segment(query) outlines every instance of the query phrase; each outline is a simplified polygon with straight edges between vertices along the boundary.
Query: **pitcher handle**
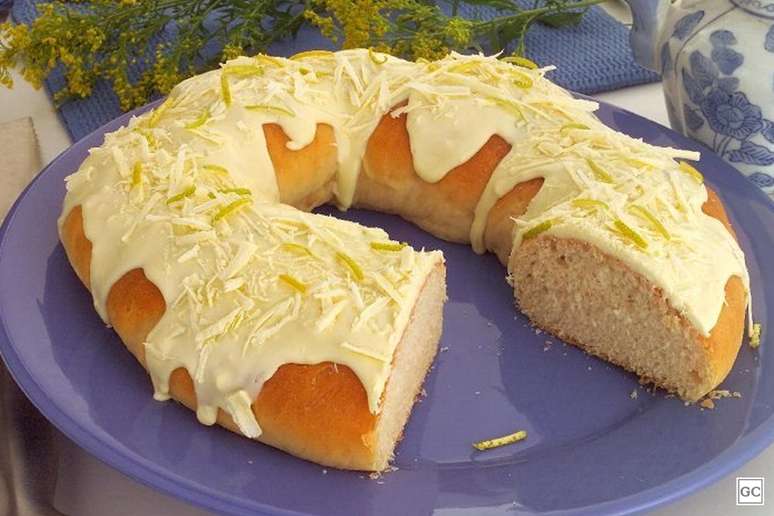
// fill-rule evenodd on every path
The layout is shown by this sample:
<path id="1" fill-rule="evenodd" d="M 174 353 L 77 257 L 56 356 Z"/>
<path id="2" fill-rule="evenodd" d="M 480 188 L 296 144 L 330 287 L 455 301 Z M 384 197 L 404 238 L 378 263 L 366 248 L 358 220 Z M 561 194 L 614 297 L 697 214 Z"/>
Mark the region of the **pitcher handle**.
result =
<path id="1" fill-rule="evenodd" d="M 658 38 L 670 4 L 670 0 L 625 0 L 632 12 L 633 26 L 630 35 L 630 42 L 635 60 L 640 65 L 651 70 L 660 72 L 656 49 Z"/>

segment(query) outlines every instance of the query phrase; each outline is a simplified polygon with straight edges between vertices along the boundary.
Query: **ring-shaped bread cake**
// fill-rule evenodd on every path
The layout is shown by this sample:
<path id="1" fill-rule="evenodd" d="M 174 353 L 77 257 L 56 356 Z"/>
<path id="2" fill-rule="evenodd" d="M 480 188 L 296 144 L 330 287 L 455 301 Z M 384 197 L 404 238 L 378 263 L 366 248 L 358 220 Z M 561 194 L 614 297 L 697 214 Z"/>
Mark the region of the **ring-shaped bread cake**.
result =
<path id="1" fill-rule="evenodd" d="M 242 57 L 178 85 L 162 105 L 111 134 L 67 180 L 67 194 L 59 223 L 61 239 L 76 273 L 93 294 L 95 308 L 152 376 L 156 400 L 174 398 L 194 410 L 202 424 L 215 423 L 312 461 L 343 468 L 381 470 L 386 467 L 438 346 L 445 293 L 445 267 L 440 252 L 416 251 L 377 230 L 305 211 L 327 202 L 396 213 L 443 239 L 470 243 L 477 252 L 493 251 L 507 267 L 519 307 L 538 326 L 690 400 L 697 400 L 721 382 L 731 368 L 742 339 L 750 286 L 743 256 L 718 198 L 704 186 L 702 176 L 684 160 L 697 160 L 696 153 L 652 146 L 607 128 L 594 115 L 595 103 L 573 97 L 544 78 L 545 71 L 525 62 L 453 54 L 440 61 L 414 63 L 366 50 L 303 53 L 288 60 L 266 56 Z"/>

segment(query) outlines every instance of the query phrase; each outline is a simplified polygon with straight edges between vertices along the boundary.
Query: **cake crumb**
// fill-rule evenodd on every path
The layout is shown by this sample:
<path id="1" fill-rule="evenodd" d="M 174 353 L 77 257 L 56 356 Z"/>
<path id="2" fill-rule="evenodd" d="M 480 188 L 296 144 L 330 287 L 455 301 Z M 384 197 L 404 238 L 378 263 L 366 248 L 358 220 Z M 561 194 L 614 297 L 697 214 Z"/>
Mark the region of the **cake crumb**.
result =
<path id="1" fill-rule="evenodd" d="M 754 323 L 750 329 L 749 340 L 749 345 L 753 348 L 758 348 L 761 343 L 761 335 L 762 327 L 760 323 Z"/>
<path id="2" fill-rule="evenodd" d="M 372 480 L 378 480 L 380 479 L 382 475 L 381 472 L 373 472 L 369 474 L 369 478 Z"/>
<path id="3" fill-rule="evenodd" d="M 705 409 L 713 410 L 715 407 L 714 401 L 710 398 L 706 398 L 700 402 L 700 406 Z"/>
<path id="4" fill-rule="evenodd" d="M 638 393 L 636 388 L 633 390 L 632 390 L 629 396 L 632 399 L 637 399 L 638 397 Z"/>
<path id="5" fill-rule="evenodd" d="M 440 350 L 441 353 L 447 352 L 449 349 L 449 347 L 447 346 L 443 347 L 441 347 Z"/>

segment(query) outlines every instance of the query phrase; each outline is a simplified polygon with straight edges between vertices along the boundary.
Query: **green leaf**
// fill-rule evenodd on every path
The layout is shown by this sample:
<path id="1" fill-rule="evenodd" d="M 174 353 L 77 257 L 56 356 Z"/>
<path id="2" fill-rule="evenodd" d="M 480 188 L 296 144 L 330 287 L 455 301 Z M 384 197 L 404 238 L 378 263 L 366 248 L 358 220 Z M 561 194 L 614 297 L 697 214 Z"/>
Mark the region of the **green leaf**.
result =
<path id="1" fill-rule="evenodd" d="M 578 25 L 582 20 L 585 10 L 581 11 L 570 11 L 547 14 L 539 17 L 538 22 L 553 28 L 558 28 Z"/>

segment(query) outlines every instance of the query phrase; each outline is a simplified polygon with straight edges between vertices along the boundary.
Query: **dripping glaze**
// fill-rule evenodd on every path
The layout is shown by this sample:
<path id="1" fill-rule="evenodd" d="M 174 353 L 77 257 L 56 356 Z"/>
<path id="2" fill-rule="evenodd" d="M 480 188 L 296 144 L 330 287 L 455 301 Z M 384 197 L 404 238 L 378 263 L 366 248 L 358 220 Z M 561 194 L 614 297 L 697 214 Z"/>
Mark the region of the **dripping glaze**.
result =
<path id="1" fill-rule="evenodd" d="M 452 55 L 437 62 L 412 63 L 363 49 L 337 52 L 309 52 L 287 60 L 267 56 L 241 57 L 178 85 L 160 107 L 110 135 L 69 179 L 62 219 L 76 206 L 82 206 L 85 234 L 92 243 L 91 287 L 97 312 L 106 320 L 106 300 L 110 287 L 129 270 L 140 267 L 161 292 L 168 308 L 144 345 L 157 399 L 167 399 L 169 374 L 178 367 L 185 367 L 193 378 L 199 406 L 198 418 L 212 425 L 220 408 L 233 416 L 243 434 L 255 438 L 261 433 L 249 407 L 262 385 L 282 364 L 332 362 L 350 366 L 365 387 L 371 412 L 378 413 L 394 350 L 410 317 L 410 310 L 429 272 L 443 259 L 440 253 L 425 253 L 392 244 L 384 231 L 299 211 L 279 203 L 278 188 L 262 125 L 275 122 L 287 133 L 289 149 L 299 150 L 313 141 L 318 124 L 330 124 L 335 134 L 338 169 L 334 191 L 336 204 L 345 209 L 352 204 L 367 140 L 383 115 L 406 116 L 415 171 L 425 182 L 439 182 L 449 171 L 471 158 L 492 135 L 500 135 L 512 148 L 496 167 L 476 208 L 469 239 L 477 253 L 486 251 L 485 228 L 489 209 L 518 183 L 541 176 L 545 183 L 514 227 L 514 251 L 537 231 L 588 241 L 650 279 L 704 336 L 710 333 L 721 309 L 726 281 L 734 274 L 750 285 L 742 251 L 720 222 L 700 211 L 708 193 L 698 176 L 687 172 L 678 159 L 698 160 L 696 153 L 652 146 L 609 129 L 595 117 L 596 103 L 575 98 L 543 77 L 547 70 L 514 66 L 491 57 Z"/>

